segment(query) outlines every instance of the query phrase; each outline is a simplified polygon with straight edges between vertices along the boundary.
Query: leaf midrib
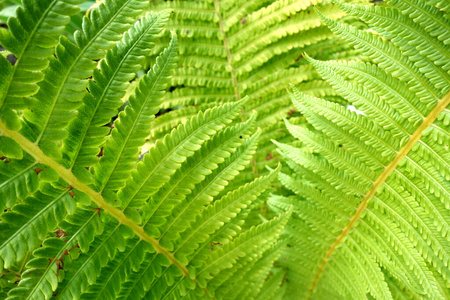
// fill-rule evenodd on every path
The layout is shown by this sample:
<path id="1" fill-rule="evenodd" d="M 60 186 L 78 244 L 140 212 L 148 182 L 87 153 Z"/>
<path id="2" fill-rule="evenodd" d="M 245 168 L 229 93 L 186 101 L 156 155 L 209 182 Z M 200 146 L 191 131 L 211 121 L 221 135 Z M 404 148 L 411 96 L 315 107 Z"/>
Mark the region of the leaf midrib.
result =
<path id="1" fill-rule="evenodd" d="M 144 229 L 126 217 L 122 211 L 108 204 L 100 193 L 97 192 L 87 185 L 79 181 L 72 172 L 61 165 L 54 160 L 45 155 L 41 149 L 37 145 L 26 138 L 18 132 L 8 129 L 1 119 L 0 122 L 0 133 L 13 139 L 28 153 L 39 163 L 42 163 L 47 165 L 57 172 L 60 177 L 74 188 L 88 195 L 94 203 L 95 203 L 113 217 L 120 223 L 126 225 L 131 228 L 136 235 L 142 239 L 152 244 L 156 252 L 164 254 L 172 264 L 176 265 L 182 271 L 183 275 L 188 277 L 189 275 L 187 268 L 175 259 L 174 255 L 164 248 L 159 245 L 159 242 L 145 233 Z"/>

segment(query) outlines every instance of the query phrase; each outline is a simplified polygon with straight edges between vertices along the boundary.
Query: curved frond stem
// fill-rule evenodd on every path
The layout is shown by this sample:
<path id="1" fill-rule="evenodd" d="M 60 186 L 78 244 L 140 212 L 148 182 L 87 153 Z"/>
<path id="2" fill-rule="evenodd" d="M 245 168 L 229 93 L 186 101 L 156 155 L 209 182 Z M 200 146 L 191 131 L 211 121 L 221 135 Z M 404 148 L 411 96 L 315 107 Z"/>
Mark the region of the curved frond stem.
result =
<path id="1" fill-rule="evenodd" d="M 138 225 L 125 216 L 124 212 L 108 204 L 100 193 L 96 192 L 92 188 L 78 180 L 71 171 L 65 168 L 54 160 L 45 155 L 41 149 L 35 144 L 16 131 L 9 130 L 4 123 L 0 119 L 0 131 L 2 135 L 10 137 L 20 144 L 25 151 L 35 158 L 37 162 L 45 164 L 49 166 L 58 173 L 60 177 L 74 188 L 88 195 L 92 201 L 122 224 L 126 225 L 131 228 L 138 237 L 152 244 L 157 253 L 161 253 L 167 257 L 171 263 L 177 266 L 182 271 L 183 275 L 188 277 L 189 275 L 187 268 L 175 259 L 174 255 L 159 245 L 159 242 L 155 239 L 147 235 L 142 227 Z"/>
<path id="2" fill-rule="evenodd" d="M 368 205 L 368 200 L 372 198 L 376 193 L 379 187 L 384 184 L 389 175 L 395 170 L 401 160 L 406 157 L 406 156 L 417 142 L 421 139 L 423 132 L 429 127 L 430 127 L 442 111 L 444 111 L 450 102 L 450 91 L 439 101 L 435 107 L 411 136 L 405 146 L 399 151 L 397 153 L 395 157 L 379 176 L 368 193 L 367 193 L 346 227 L 342 231 L 325 255 L 320 266 L 319 267 L 312 285 L 309 298 L 310 299 L 317 285 L 325 267 L 328 263 L 330 258 L 333 254 L 338 246 L 349 233 L 356 223 L 361 217 Z"/>

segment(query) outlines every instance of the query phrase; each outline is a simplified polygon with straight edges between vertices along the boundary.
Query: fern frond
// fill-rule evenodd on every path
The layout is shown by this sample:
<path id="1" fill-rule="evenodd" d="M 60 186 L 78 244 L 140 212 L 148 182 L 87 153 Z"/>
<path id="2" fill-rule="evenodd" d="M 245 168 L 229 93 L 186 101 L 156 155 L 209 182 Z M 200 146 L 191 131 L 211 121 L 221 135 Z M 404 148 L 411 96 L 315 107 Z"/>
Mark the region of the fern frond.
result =
<path id="1" fill-rule="evenodd" d="M 436 89 L 440 89 L 443 94 L 447 92 L 450 76 L 449 74 L 450 66 L 448 62 L 449 56 L 449 47 L 444 43 L 439 40 L 434 39 L 427 31 L 429 27 L 425 28 L 415 24 L 413 20 L 401 14 L 398 10 L 385 7 L 374 6 L 358 6 L 338 3 L 339 6 L 350 13 L 359 17 L 368 23 L 377 28 L 381 35 L 390 40 L 406 53 L 414 63 L 416 67 L 424 71 L 425 76 L 435 85 Z"/>
<path id="2" fill-rule="evenodd" d="M 168 16 L 168 12 L 150 13 L 134 21 L 148 2 L 135 0 L 105 1 L 91 9 L 73 38 L 61 37 L 53 56 L 49 54 L 49 65 L 41 70 L 44 74 L 37 94 L 25 99 L 30 101 L 30 110 L 5 102 L 5 107 L 18 118 L 2 113 L 0 117 L 1 151 L 2 158 L 0 192 L 6 211 L 1 214 L 0 275 L 1 295 L 9 298 L 47 299 L 54 297 L 65 299 L 83 298 L 110 299 L 133 297 L 173 298 L 210 297 L 219 284 L 211 283 L 203 268 L 204 262 L 213 257 L 210 267 L 217 276 L 223 271 L 220 287 L 235 273 L 241 276 L 255 272 L 256 290 L 264 283 L 276 255 L 268 255 L 273 246 L 280 253 L 284 245 L 280 238 L 280 232 L 286 223 L 288 213 L 257 226 L 263 221 L 254 217 L 259 206 L 266 198 L 264 192 L 277 175 L 278 169 L 230 193 L 224 189 L 248 164 L 257 147 L 259 132 L 254 133 L 256 113 L 245 121 L 242 109 L 247 100 L 229 101 L 221 106 L 213 102 L 195 109 L 192 116 L 163 137 L 140 159 L 139 155 L 152 127 L 151 121 L 160 108 L 174 68 L 178 50 L 176 35 L 156 60 L 149 58 L 150 70 L 145 76 L 141 69 L 147 67 L 146 55 L 160 51 L 160 45 L 153 47 Z M 209 250 L 214 240 L 219 240 L 227 250 L 221 254 Z M 2 75 L 11 76 L 13 68 L 5 60 L 1 62 Z M 199 272 L 203 288 L 191 269 Z M 162 123 L 159 135 L 163 136 L 167 126 Z M 128 84 L 137 74 L 139 83 Z M 243 260 L 233 260 L 236 250 Z M 114 128 L 104 127 L 114 119 Z M 116 118 L 120 105 L 125 108 Z M 234 120 L 240 115 L 243 122 Z M 251 262 L 242 266 L 251 257 Z"/>
<path id="3" fill-rule="evenodd" d="M 303 143 L 301 148 L 275 141 L 291 170 L 279 174 L 281 183 L 298 196 L 279 196 L 271 198 L 270 205 L 277 211 L 286 210 L 288 206 L 294 205 L 294 216 L 285 231 L 294 249 L 285 252 L 301 269 L 284 264 L 288 269 L 287 278 L 299 282 L 302 297 L 324 298 L 335 297 L 394 299 L 402 297 L 444 299 L 448 296 L 450 249 L 448 209 L 450 196 L 448 153 L 440 143 L 450 131 L 448 123 L 443 123 L 450 102 L 448 68 L 449 58 L 446 52 L 445 33 L 436 24 L 444 25 L 448 22 L 438 10 L 423 2 L 395 0 L 384 6 L 376 7 L 337 3 L 348 13 L 359 17 L 371 26 L 371 31 L 361 31 L 352 26 L 321 16 L 323 21 L 335 32 L 371 57 L 371 62 L 320 61 L 304 56 L 333 87 L 340 94 L 361 112 L 356 113 L 339 104 L 304 94 L 294 87 L 290 93 L 294 104 L 315 129 L 304 124 L 294 125 L 286 120 L 286 126 L 292 135 Z"/>
<path id="4" fill-rule="evenodd" d="M 256 258 L 264 252 L 264 251 L 279 234 L 289 218 L 291 211 L 288 212 L 275 219 L 252 228 L 248 231 L 243 233 L 233 242 L 226 244 L 218 250 L 213 252 L 207 261 L 201 267 L 196 269 L 194 274 L 199 283 L 200 286 L 206 286 L 206 280 L 218 274 L 221 270 L 232 267 L 238 257 L 242 257 L 246 255 L 250 255 Z"/>
<path id="5" fill-rule="evenodd" d="M 353 45 L 362 52 L 367 54 L 378 66 L 407 84 L 410 90 L 421 90 L 426 91 L 423 95 L 419 94 L 419 98 L 424 107 L 420 109 L 426 114 L 443 96 L 429 81 L 422 72 L 409 61 L 398 48 L 388 41 L 374 34 L 367 31 L 361 31 L 352 26 L 342 23 L 326 17 L 319 12 L 322 19 L 330 28 L 334 32 L 339 35 Z"/>
<path id="6" fill-rule="evenodd" d="M 191 256 L 193 250 L 197 248 L 199 244 L 202 244 L 208 236 L 214 233 L 225 223 L 227 223 L 237 215 L 243 209 L 244 209 L 262 193 L 277 174 L 277 170 L 266 176 L 260 177 L 248 184 L 233 192 L 228 193 L 221 199 L 213 203 L 206 208 L 202 217 L 194 221 L 191 225 L 196 230 L 191 230 L 184 232 L 182 237 L 183 243 L 176 246 L 176 255 L 181 261 L 185 261 L 187 256 Z M 193 264 L 195 265 L 195 259 Z"/>
<path id="7" fill-rule="evenodd" d="M 212 280 L 211 285 L 219 285 L 215 293 L 217 298 L 230 299 L 239 299 L 248 298 L 255 299 L 260 292 L 263 294 L 268 291 L 262 291 L 261 288 L 270 272 L 274 261 L 280 256 L 285 247 L 284 243 L 273 245 L 262 254 L 260 261 L 255 261 L 248 257 L 241 258 L 241 260 L 246 260 L 242 267 L 234 272 L 223 272 Z M 283 276 L 282 270 L 275 270 L 279 284 L 281 280 L 279 275 Z"/>
<path id="8" fill-rule="evenodd" d="M 123 187 L 131 172 L 138 157 L 138 148 L 143 145 L 150 129 L 152 119 L 159 109 L 159 105 L 176 62 L 177 44 L 177 39 L 175 35 L 172 41 L 168 48 L 159 56 L 156 63 L 146 76 L 142 77 L 137 88 L 135 95 L 130 97 L 130 104 L 126 107 L 125 111 L 120 113 L 118 118 L 114 123 L 114 128 L 111 132 L 111 137 L 106 143 L 103 149 L 103 156 L 94 170 L 96 184 L 104 194 L 116 191 Z M 115 199 L 108 199 L 111 201 Z"/>
<path id="9" fill-rule="evenodd" d="M 2 242 L 0 248 L 0 256 L 3 262 L 5 268 L 9 268 L 15 263 L 23 260 L 29 251 L 31 251 L 38 246 L 40 242 L 44 239 L 48 232 L 53 230 L 59 222 L 65 218 L 67 214 L 72 213 L 75 207 L 75 202 L 69 194 L 67 190 L 58 190 L 47 184 L 38 192 L 33 196 L 28 198 L 21 204 L 14 206 L 12 210 L 2 215 L 2 223 L 0 223 L 2 228 Z"/>
<path id="10" fill-rule="evenodd" d="M 422 27 L 432 36 L 448 45 L 450 41 L 450 22 L 444 18 L 444 14 L 435 7 L 420 1 L 414 0 L 407 0 L 403 1 L 393 0 L 389 0 L 388 3 L 397 8 L 404 14 L 410 17 L 414 22 L 418 24 Z"/>
<path id="11" fill-rule="evenodd" d="M 118 108 L 122 105 L 122 99 L 129 84 L 128 82 L 134 78 L 136 72 L 140 70 L 144 64 L 144 57 L 161 30 L 164 23 L 167 19 L 167 13 L 148 14 L 136 23 L 125 33 L 123 41 L 118 42 L 114 48 L 108 51 L 100 66 L 100 71 L 94 71 L 93 77 L 94 81 L 89 81 L 89 89 L 90 93 L 85 95 L 77 119 L 70 124 L 69 135 L 64 142 L 64 154 L 69 166 L 79 166 L 73 172 L 80 173 L 86 173 L 85 168 L 94 166 L 98 161 L 95 155 L 100 152 L 100 148 L 104 143 L 105 136 L 109 133 L 109 129 L 100 127 L 108 123 L 117 113 Z M 85 132 L 80 132 L 80 128 L 84 128 Z"/>
<path id="12" fill-rule="evenodd" d="M 257 125 L 263 128 L 275 124 L 283 117 L 288 117 L 292 107 L 285 93 L 288 83 L 296 84 L 302 91 L 311 92 L 310 88 L 326 85 L 311 66 L 302 56 L 302 51 L 307 51 L 318 58 L 329 58 L 340 53 L 341 57 L 353 57 L 354 51 L 334 37 L 331 31 L 324 25 L 319 16 L 313 9 L 313 5 L 321 6 L 324 14 L 333 19 L 342 19 L 345 13 L 335 5 L 328 2 L 287 0 L 269 1 L 251 0 L 253 1 L 212 1 L 208 3 L 199 3 L 195 1 L 181 2 L 172 2 L 158 1 L 153 5 L 155 10 L 171 9 L 175 17 L 167 23 L 167 30 L 174 30 L 180 37 L 180 68 L 176 69 L 171 83 L 173 87 L 166 97 L 167 101 L 163 105 L 171 111 L 158 117 L 166 128 L 184 120 L 178 110 L 192 111 L 191 105 L 208 105 L 239 100 L 245 96 L 250 97 L 245 110 L 256 110 L 258 114 Z M 162 39 L 158 49 L 168 42 L 166 30 L 165 39 Z M 324 89 L 323 93 L 336 92 Z M 170 115 L 176 117 L 168 122 Z M 154 137 L 160 137 L 158 132 Z"/>
<path id="13" fill-rule="evenodd" d="M 151 142 L 163 137 L 169 133 L 181 123 L 186 120 L 194 116 L 201 111 L 205 111 L 210 108 L 212 108 L 216 105 L 214 103 L 210 104 L 205 103 L 200 105 L 194 105 L 171 111 L 162 115 L 155 119 L 152 127 L 151 134 L 148 139 Z"/>
<path id="14" fill-rule="evenodd" d="M 19 6 L 16 12 L 16 17 L 12 17 L 8 19 L 8 26 L 9 30 L 2 28 L 0 35 L 0 44 L 6 49 L 16 56 L 17 60 L 14 66 L 6 66 L 4 58 L 2 61 L 2 74 L 4 69 L 9 70 L 3 76 L 0 100 L 0 106 L 4 114 L 7 108 L 12 106 L 16 109 L 24 109 L 29 105 L 23 98 L 29 96 L 36 94 L 39 88 L 36 84 L 44 78 L 43 71 L 49 64 L 48 58 L 54 53 L 54 49 L 58 42 L 59 35 L 63 33 L 65 27 L 70 20 L 70 16 L 78 13 L 81 0 L 68 0 L 64 1 L 56 0 L 51 0 L 39 1 L 29 0 L 23 2 L 23 6 Z"/>
<path id="15" fill-rule="evenodd" d="M 183 213 L 177 215 L 177 208 L 181 203 L 185 203 L 197 196 L 195 192 L 197 187 L 200 182 L 206 182 L 201 184 L 204 185 L 209 181 L 209 175 L 215 171 L 244 141 L 252 131 L 254 124 L 254 117 L 247 122 L 230 127 L 216 135 L 199 150 L 192 157 L 188 158 L 182 169 L 178 169 L 169 182 L 159 190 L 157 194 L 153 195 L 150 201 L 154 204 L 149 212 L 148 220 L 144 227 L 149 232 L 159 233 L 157 236 L 161 243 L 166 248 L 171 249 L 169 241 L 176 235 L 176 229 L 182 231 L 188 227 L 192 217 L 198 214 L 202 206 L 208 204 L 207 202 L 183 205 Z M 165 218 L 172 216 L 171 221 Z M 191 210 L 186 213 L 187 208 Z M 198 209 L 193 209 L 196 205 Z"/>
<path id="16" fill-rule="evenodd" d="M 79 255 L 78 248 L 87 252 L 94 237 L 103 231 L 103 227 L 98 215 L 90 210 L 79 210 L 60 225 L 63 227 L 56 230 L 60 235 L 56 237 L 50 237 L 43 241 L 42 247 L 33 251 L 33 258 L 27 262 L 26 266 L 27 270 L 24 273 L 23 278 L 16 289 L 12 289 L 8 296 L 11 298 L 18 297 L 25 297 L 29 299 L 45 299 L 50 298 L 58 285 L 58 281 L 65 277 L 65 274 L 70 274 L 69 270 L 73 259 Z M 77 227 L 81 224 L 85 224 L 81 227 Z M 65 238 L 68 234 L 70 238 Z"/>
<path id="17" fill-rule="evenodd" d="M 127 206 L 125 213 L 137 217 L 134 210 L 139 207 L 165 183 L 169 181 L 170 177 L 181 165 L 188 157 L 193 155 L 195 151 L 199 149 L 201 145 L 220 129 L 231 122 L 237 115 L 244 102 L 244 100 L 236 103 L 228 104 L 208 110 L 204 113 L 200 113 L 175 129 L 168 135 L 166 135 L 163 141 L 158 140 L 156 144 L 137 166 L 132 176 L 128 181 L 125 188 L 118 192 L 118 199 L 123 206 Z"/>
<path id="18" fill-rule="evenodd" d="M 116 295 L 119 293 L 121 285 L 128 277 L 132 271 L 139 271 L 138 267 L 143 263 L 146 252 L 152 252 L 148 248 L 146 244 L 134 241 L 122 252 L 117 253 L 113 260 L 103 269 L 101 276 L 104 280 L 97 280 L 96 284 L 90 286 L 87 292 L 82 295 L 82 299 L 116 299 Z"/>
<path id="19" fill-rule="evenodd" d="M 94 10 L 90 11 L 89 16 L 83 19 L 83 30 L 75 32 L 75 43 L 70 42 L 67 38 L 61 37 L 60 42 L 55 51 L 56 59 L 52 59 L 48 68 L 45 73 L 44 79 L 40 84 L 39 92 L 35 96 L 29 111 L 25 110 L 24 116 L 27 121 L 31 123 L 26 133 L 33 141 L 41 145 L 52 158 L 60 159 L 62 155 L 59 143 L 68 136 L 65 127 L 76 117 L 76 111 L 81 105 L 88 83 L 87 78 L 91 76 L 97 64 L 94 60 L 103 58 L 107 50 L 112 48 L 118 40 L 122 37 L 121 33 L 132 25 L 134 19 L 144 8 L 145 4 L 137 0 L 121 0 L 119 1 L 107 1 Z"/>
<path id="20" fill-rule="evenodd" d="M 91 240 L 90 245 L 92 248 L 89 252 L 84 250 L 77 259 L 72 262 L 69 266 L 65 267 L 67 270 L 62 282 L 58 288 L 57 292 L 59 297 L 67 299 L 79 299 L 81 294 L 86 291 L 89 285 L 94 284 L 100 274 L 101 269 L 109 263 L 109 261 L 117 255 L 118 251 L 123 251 L 125 248 L 125 240 L 122 233 L 119 229 L 120 225 L 115 220 L 105 225 L 100 234 L 96 234 L 95 239 L 90 236 Z M 91 230 L 90 235 L 93 235 L 93 226 L 87 222 L 81 222 L 83 230 Z M 90 212 L 91 220 L 99 220 L 98 214 Z M 77 236 L 78 232 L 73 235 Z"/>
<path id="21" fill-rule="evenodd" d="M 42 170 L 29 156 L 22 160 L 12 160 L 12 162 L 0 164 L 0 205 L 0 210 L 1 212 L 12 207 L 16 202 L 24 199 L 29 195 L 37 191 L 38 187 L 38 172 L 34 169 Z"/>

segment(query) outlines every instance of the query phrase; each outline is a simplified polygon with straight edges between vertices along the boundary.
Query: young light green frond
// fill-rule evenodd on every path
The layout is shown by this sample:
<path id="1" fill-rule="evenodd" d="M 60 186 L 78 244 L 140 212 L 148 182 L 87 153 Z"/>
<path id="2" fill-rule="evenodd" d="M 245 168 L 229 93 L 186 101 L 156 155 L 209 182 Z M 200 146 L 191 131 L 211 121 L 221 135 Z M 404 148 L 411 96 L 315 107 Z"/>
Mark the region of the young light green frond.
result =
<path id="1" fill-rule="evenodd" d="M 444 13 L 440 11 L 435 7 L 423 2 L 416 0 L 388 0 L 387 2 L 400 10 L 404 14 L 410 17 L 416 23 L 425 28 L 428 34 L 436 38 L 436 39 L 444 42 L 444 44 L 448 45 L 450 41 L 450 21 L 444 17 Z"/>
<path id="2" fill-rule="evenodd" d="M 233 153 L 216 169 L 201 182 L 197 184 L 194 190 L 183 201 L 180 206 L 174 208 L 171 216 L 168 220 L 168 226 L 165 233 L 164 241 L 171 241 L 181 233 L 190 227 L 195 220 L 198 213 L 204 210 L 205 206 L 210 205 L 213 200 L 223 191 L 225 186 L 229 184 L 249 162 L 256 149 L 259 134 L 257 131 L 253 136 L 248 139 Z M 175 248 L 179 249 L 183 247 L 190 248 L 191 245 L 184 240 L 180 240 L 175 243 Z M 191 230 L 186 233 L 192 233 Z"/>
<path id="3" fill-rule="evenodd" d="M 322 134 L 317 134 L 304 127 L 296 126 L 291 124 L 286 120 L 286 127 L 293 136 L 317 151 L 329 159 L 332 164 L 336 167 L 345 169 L 346 172 L 358 179 L 358 182 L 370 185 L 376 178 L 376 174 L 356 157 L 352 157 L 341 148 L 334 142 L 324 138 Z"/>
<path id="4" fill-rule="evenodd" d="M 414 23 L 412 19 L 401 14 L 398 10 L 388 7 L 355 5 L 351 5 L 338 2 L 338 5 L 347 12 L 359 17 L 376 28 L 385 38 L 389 39 L 400 48 L 407 52 L 414 62 L 415 66 L 422 70 L 426 70 L 424 73 L 439 91 L 439 88 L 444 95 L 448 91 L 448 87 L 450 80 L 449 69 L 450 71 L 449 54 L 450 50 L 447 45 L 429 35 L 426 29 Z"/>
<path id="5" fill-rule="evenodd" d="M 401 125 L 407 132 L 412 132 L 414 127 L 418 126 L 423 118 L 422 110 L 423 106 L 412 91 L 402 82 L 397 80 L 388 73 L 373 64 L 354 61 L 347 62 L 343 61 L 331 61 L 323 62 L 315 61 L 317 64 L 330 69 L 347 79 L 354 80 L 382 98 L 383 102 L 387 102 L 400 113 L 403 118 L 396 118 L 396 122 L 402 122 Z M 360 101 L 361 105 L 364 103 Z"/>
<path id="6" fill-rule="evenodd" d="M 203 245 L 208 236 L 213 234 L 232 219 L 236 217 L 240 212 L 250 206 L 252 202 L 262 193 L 275 178 L 279 170 L 279 168 L 266 176 L 262 176 L 234 191 L 227 194 L 219 200 L 207 206 L 201 216 L 194 221 L 191 225 L 191 229 L 185 231 L 182 235 L 183 244 L 178 244 L 176 248 L 176 257 L 182 261 L 188 261 L 188 257 L 192 257 L 192 252 L 200 246 L 198 245 Z"/>
<path id="7" fill-rule="evenodd" d="M 450 169 L 446 152 L 436 135 L 445 136 L 450 132 L 448 124 L 438 121 L 444 119 L 450 100 L 447 66 L 450 62 L 445 50 L 444 32 L 434 25 L 448 22 L 439 11 L 424 2 L 395 0 L 387 2 L 392 5 L 369 7 L 337 3 L 347 12 L 359 17 L 372 26 L 370 31 L 365 31 L 322 16 L 331 29 L 370 56 L 372 62 L 318 61 L 305 56 L 324 78 L 359 111 L 353 112 L 341 105 L 304 94 L 294 87 L 290 93 L 295 105 L 315 129 L 305 125 L 295 126 L 286 120 L 286 128 L 308 148 L 300 148 L 275 142 L 291 169 L 278 175 L 282 184 L 297 196 L 272 197 L 269 204 L 278 211 L 284 210 L 290 205 L 294 205 L 294 216 L 285 231 L 294 249 L 287 248 L 286 255 L 301 268 L 281 263 L 288 268 L 287 280 L 297 279 L 301 297 L 326 299 L 330 297 L 392 299 L 401 297 L 416 298 L 447 299 L 449 279 L 449 211 L 450 187 L 447 180 Z M 400 293 L 396 289 L 399 285 L 405 291 Z M 434 131 L 434 139 L 426 133 Z"/>
<path id="8" fill-rule="evenodd" d="M 274 245 L 259 256 L 258 260 L 248 256 L 239 259 L 238 262 L 240 264 L 239 268 L 228 269 L 212 279 L 209 284 L 210 288 L 214 288 L 216 290 L 214 293 L 215 297 L 226 299 L 255 299 L 254 296 L 258 294 L 265 280 L 268 275 L 275 260 L 279 257 L 285 246 L 282 242 Z"/>
<path id="9" fill-rule="evenodd" d="M 419 97 L 421 102 L 426 106 L 425 114 L 429 112 L 443 96 L 429 81 L 400 50 L 388 41 L 368 31 L 364 31 L 358 30 L 354 27 L 331 19 L 324 16 L 319 12 L 322 19 L 335 33 L 345 39 L 359 50 L 367 55 L 384 70 L 402 81 L 407 83 L 408 87 L 412 90 L 425 91 Z"/>
<path id="10" fill-rule="evenodd" d="M 392 134 L 400 139 L 400 144 L 402 144 L 409 136 L 413 131 L 413 129 L 408 130 L 405 120 L 401 120 L 399 113 L 392 109 L 387 108 L 382 101 L 380 96 L 366 89 L 362 86 L 345 81 L 345 77 L 338 74 L 331 68 L 321 62 L 310 60 L 314 66 L 318 69 L 320 74 L 331 83 L 336 90 L 352 104 L 367 114 L 370 114 L 385 130 L 389 130 Z M 401 103 L 396 106 L 405 106 L 405 103 Z M 412 123 L 409 128 L 414 128 Z"/>
<path id="11" fill-rule="evenodd" d="M 264 284 L 264 289 L 260 293 L 260 294 L 255 297 L 256 299 L 267 300 L 276 299 L 276 300 L 285 298 L 286 292 L 286 285 L 283 285 L 283 281 L 285 280 L 285 273 L 281 270 L 277 270 L 272 273 L 270 277 L 268 278 Z"/>
<path id="12" fill-rule="evenodd" d="M 345 131 L 355 136 L 355 138 L 361 140 L 364 136 L 365 146 L 360 146 L 368 149 L 366 154 L 368 161 L 370 156 L 375 157 L 373 164 L 378 168 L 387 165 L 390 157 L 393 157 L 400 146 L 400 140 L 396 139 L 390 132 L 383 130 L 381 126 L 362 115 L 350 111 L 343 106 L 317 98 L 306 95 L 301 95 L 294 87 L 294 96 L 302 98 L 294 98 L 293 103 L 318 130 L 327 130 L 323 128 L 329 124 L 322 124 L 320 117 L 323 116 L 333 124 L 337 124 Z M 384 141 L 385 138 L 388 142 Z"/>

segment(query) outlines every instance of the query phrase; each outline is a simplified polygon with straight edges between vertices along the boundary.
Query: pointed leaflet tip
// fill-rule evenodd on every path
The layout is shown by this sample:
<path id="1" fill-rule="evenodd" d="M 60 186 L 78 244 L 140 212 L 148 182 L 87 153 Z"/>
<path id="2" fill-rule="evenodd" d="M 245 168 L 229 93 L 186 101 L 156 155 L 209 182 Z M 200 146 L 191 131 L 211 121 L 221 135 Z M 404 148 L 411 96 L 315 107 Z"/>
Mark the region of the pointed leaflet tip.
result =
<path id="1" fill-rule="evenodd" d="M 322 21 L 329 26 L 330 21 L 334 21 L 331 18 L 327 17 L 323 14 L 322 13 L 317 7 L 314 7 L 315 12 L 316 12 Z"/>
<path id="2" fill-rule="evenodd" d="M 312 62 L 317 61 L 311 57 L 305 52 L 304 51 L 303 56 L 304 58 L 311 63 L 314 63 Z"/>
<path id="3" fill-rule="evenodd" d="M 162 15 L 164 17 L 168 19 L 169 19 L 171 14 L 172 14 L 172 10 L 170 9 L 165 9 L 159 12 L 158 13 Z"/>
<path id="4" fill-rule="evenodd" d="M 173 40 L 177 41 L 177 36 L 176 31 L 172 30 L 170 31 L 171 35 L 171 39 L 175 39 Z"/>
<path id="5" fill-rule="evenodd" d="M 278 175 L 279 172 L 280 174 L 282 164 L 279 162 L 278 161 L 277 167 L 275 169 L 270 167 L 271 166 L 265 166 L 265 168 L 271 172 L 269 175 L 266 176 L 271 176 L 273 174 Z"/>
<path id="6" fill-rule="evenodd" d="M 339 0 L 333 0 L 333 3 L 337 6 L 342 10 L 348 13 L 349 12 L 351 11 L 351 6 L 353 5 L 346 3 L 345 3 Z"/>
<path id="7" fill-rule="evenodd" d="M 241 107 L 248 102 L 249 98 L 250 97 L 246 96 L 244 98 L 235 102 L 238 107 Z"/>
<path id="8" fill-rule="evenodd" d="M 280 147 L 282 144 L 277 141 L 273 139 L 271 139 L 271 142 L 277 146 L 278 147 Z"/>
<path id="9" fill-rule="evenodd" d="M 256 110 L 252 110 L 251 113 L 249 120 L 256 120 L 257 116 L 258 116 L 258 112 Z"/>
<path id="10" fill-rule="evenodd" d="M 313 7 L 315 11 L 319 16 L 320 17 L 324 17 L 324 16 L 316 6 Z"/>
<path id="11" fill-rule="evenodd" d="M 292 129 L 294 125 L 291 124 L 288 119 L 287 119 L 283 117 L 283 121 L 284 121 L 286 127 L 291 134 L 292 136 L 292 132 L 291 129 Z"/>
<path id="12" fill-rule="evenodd" d="M 244 122 L 242 123 L 250 125 L 247 127 L 251 128 L 251 131 L 253 131 L 255 127 L 257 115 L 258 115 L 256 111 L 254 110 L 252 110 L 252 112 L 249 118 Z"/>

